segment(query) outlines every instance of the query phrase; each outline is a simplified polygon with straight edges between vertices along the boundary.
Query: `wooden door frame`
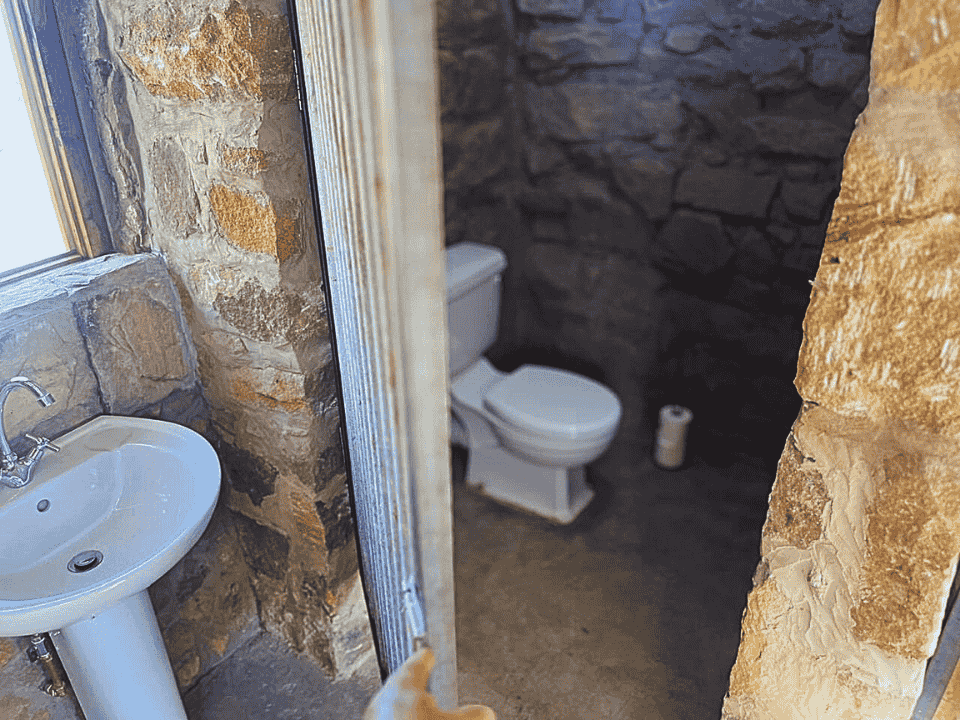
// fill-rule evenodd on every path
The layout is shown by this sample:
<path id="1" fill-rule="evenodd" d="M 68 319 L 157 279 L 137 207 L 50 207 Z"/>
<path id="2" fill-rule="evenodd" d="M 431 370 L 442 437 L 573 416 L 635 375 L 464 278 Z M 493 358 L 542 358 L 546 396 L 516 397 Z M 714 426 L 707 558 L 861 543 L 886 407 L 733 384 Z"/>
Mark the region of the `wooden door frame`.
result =
<path id="1" fill-rule="evenodd" d="M 380 659 L 392 673 L 413 651 L 422 637 L 438 658 L 430 686 L 441 708 L 452 710 L 457 704 L 447 345 L 443 213 L 434 3 L 429 0 L 291 0 L 292 18 L 299 41 L 305 111 L 320 210 L 335 342 L 341 376 L 344 418 L 364 577 Z"/>

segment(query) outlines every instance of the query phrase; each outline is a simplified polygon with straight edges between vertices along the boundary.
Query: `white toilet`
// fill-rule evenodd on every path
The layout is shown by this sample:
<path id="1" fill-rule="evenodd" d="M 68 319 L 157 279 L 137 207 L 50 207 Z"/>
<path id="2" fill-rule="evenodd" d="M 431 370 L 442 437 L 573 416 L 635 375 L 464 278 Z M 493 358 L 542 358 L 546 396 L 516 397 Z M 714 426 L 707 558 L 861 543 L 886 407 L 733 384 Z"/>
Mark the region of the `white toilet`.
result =
<path id="1" fill-rule="evenodd" d="M 507 267 L 505 253 L 491 246 L 463 242 L 446 249 L 446 266 L 452 410 L 451 435 L 453 443 L 469 449 L 466 483 L 496 500 L 532 512 L 562 524 L 570 523 L 592 499 L 594 492 L 584 482 L 584 466 L 603 454 L 618 429 L 622 408 L 618 397 L 605 386 L 574 373 L 535 365 L 525 365 L 509 375 L 498 371 L 482 355 L 492 344 L 497 336 L 502 271 Z"/>

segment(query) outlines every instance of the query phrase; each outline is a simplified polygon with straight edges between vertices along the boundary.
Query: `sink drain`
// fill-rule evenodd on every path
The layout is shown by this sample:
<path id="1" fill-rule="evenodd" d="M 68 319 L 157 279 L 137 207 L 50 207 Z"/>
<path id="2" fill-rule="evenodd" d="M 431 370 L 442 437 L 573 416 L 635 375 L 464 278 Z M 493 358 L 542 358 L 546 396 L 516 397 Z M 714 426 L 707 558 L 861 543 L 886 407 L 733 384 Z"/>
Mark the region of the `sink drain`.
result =
<path id="1" fill-rule="evenodd" d="M 88 571 L 98 566 L 103 561 L 103 555 L 100 551 L 94 550 L 88 550 L 77 554 L 68 562 L 67 567 L 70 572 L 76 573 L 80 573 Z"/>

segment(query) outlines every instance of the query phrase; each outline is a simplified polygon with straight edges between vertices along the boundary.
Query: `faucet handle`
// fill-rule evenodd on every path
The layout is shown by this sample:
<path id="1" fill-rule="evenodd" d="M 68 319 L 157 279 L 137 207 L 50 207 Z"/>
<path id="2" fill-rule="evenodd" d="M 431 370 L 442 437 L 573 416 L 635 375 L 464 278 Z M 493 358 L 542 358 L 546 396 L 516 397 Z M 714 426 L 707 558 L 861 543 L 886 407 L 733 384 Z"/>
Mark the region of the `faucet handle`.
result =
<path id="1" fill-rule="evenodd" d="M 48 449 L 59 453 L 60 448 L 47 439 L 41 436 L 35 436 L 31 434 L 25 433 L 25 437 L 33 441 L 36 445 L 36 449 Z"/>

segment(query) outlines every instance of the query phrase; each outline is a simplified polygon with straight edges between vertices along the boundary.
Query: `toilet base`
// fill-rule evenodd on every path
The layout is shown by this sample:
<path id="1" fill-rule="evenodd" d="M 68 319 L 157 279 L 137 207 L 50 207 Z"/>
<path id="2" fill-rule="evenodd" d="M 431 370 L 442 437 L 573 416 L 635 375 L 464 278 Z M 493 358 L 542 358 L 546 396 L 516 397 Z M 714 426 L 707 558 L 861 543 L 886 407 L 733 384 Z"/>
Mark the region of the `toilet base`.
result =
<path id="1" fill-rule="evenodd" d="M 467 469 L 466 484 L 499 502 L 533 513 L 560 524 L 567 524 L 573 521 L 593 498 L 594 492 L 585 482 L 584 466 L 568 468 L 548 467 L 529 462 L 515 456 L 498 446 L 474 448 L 470 450 Z"/>

